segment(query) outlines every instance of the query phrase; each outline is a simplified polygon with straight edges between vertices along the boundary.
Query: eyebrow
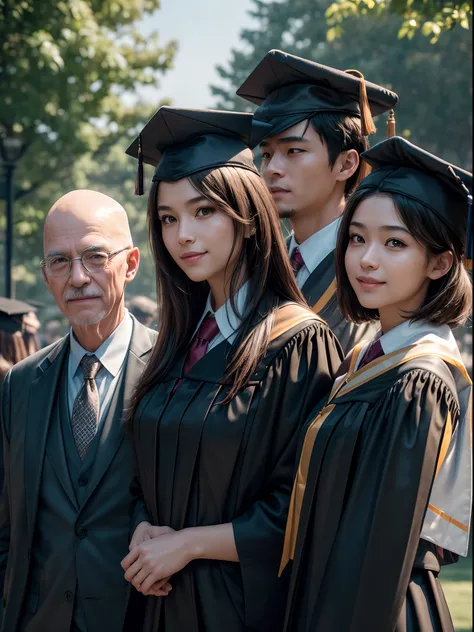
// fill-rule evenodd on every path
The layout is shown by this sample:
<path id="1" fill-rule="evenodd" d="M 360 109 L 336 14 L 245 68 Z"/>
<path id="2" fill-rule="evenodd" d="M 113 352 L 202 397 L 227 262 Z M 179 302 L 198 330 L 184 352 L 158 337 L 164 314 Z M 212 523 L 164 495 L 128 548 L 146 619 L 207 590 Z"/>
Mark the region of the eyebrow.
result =
<path id="1" fill-rule="evenodd" d="M 191 205 L 204 201 L 209 202 L 209 201 L 205 196 L 201 195 L 190 199 L 185 202 L 186 205 Z M 174 210 L 170 207 L 166 205 L 158 205 L 157 210 L 158 211 L 169 211 Z"/>
<path id="2" fill-rule="evenodd" d="M 286 136 L 288 137 L 283 137 L 278 139 L 277 142 L 279 144 L 283 144 L 293 142 L 298 142 L 309 143 L 310 141 L 306 138 L 302 136 Z M 259 144 L 260 148 L 261 148 L 269 146 L 269 142 L 267 141 L 263 141 Z"/>
<path id="3" fill-rule="evenodd" d="M 85 252 L 94 251 L 107 251 L 107 246 L 104 244 L 100 244 L 95 245 L 92 245 L 84 249 L 82 253 L 83 255 Z M 53 251 L 49 251 L 46 256 L 46 258 L 54 257 L 55 256 L 59 256 L 70 257 L 70 255 L 65 253 L 64 251 L 59 250 L 55 250 Z"/>
<path id="4" fill-rule="evenodd" d="M 411 235 L 411 234 L 405 227 L 398 225 L 383 225 L 379 227 L 380 230 L 393 231 L 400 231 L 408 234 Z M 362 223 L 355 221 L 351 221 L 351 226 L 355 226 L 361 228 L 367 228 L 367 226 Z"/>

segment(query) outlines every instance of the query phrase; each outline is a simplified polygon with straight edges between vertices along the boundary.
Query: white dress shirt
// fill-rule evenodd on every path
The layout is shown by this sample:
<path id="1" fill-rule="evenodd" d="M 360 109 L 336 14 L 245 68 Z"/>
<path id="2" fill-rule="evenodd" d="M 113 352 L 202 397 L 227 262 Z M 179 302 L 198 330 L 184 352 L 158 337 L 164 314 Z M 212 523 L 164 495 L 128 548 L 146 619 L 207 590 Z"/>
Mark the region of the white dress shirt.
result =
<path id="1" fill-rule="evenodd" d="M 123 320 L 114 331 L 93 354 L 85 350 L 79 343 L 70 329 L 70 348 L 68 364 L 68 399 L 69 411 L 71 416 L 75 399 L 84 383 L 83 374 L 80 363 L 85 354 L 95 355 L 102 365 L 95 380 L 100 400 L 100 408 L 99 423 L 103 420 L 110 403 L 129 349 L 133 328 L 133 321 L 127 309 Z"/>
<path id="2" fill-rule="evenodd" d="M 198 329 L 205 317 L 209 314 L 215 317 L 219 332 L 209 344 L 206 353 L 213 349 L 219 344 L 225 340 L 232 344 L 236 337 L 241 323 L 241 318 L 232 308 L 231 299 L 227 300 L 225 304 L 216 311 L 213 310 L 211 302 L 211 293 L 210 293 L 202 316 L 196 328 L 195 333 L 197 333 Z M 235 297 L 234 302 L 239 313 L 243 314 L 246 305 L 248 290 L 248 281 L 241 286 Z"/>
<path id="3" fill-rule="evenodd" d="M 462 358 L 455 338 L 449 325 L 434 325 L 424 321 L 417 321 L 411 322 L 407 320 L 383 335 L 381 329 L 373 340 L 379 339 L 384 353 L 386 355 L 404 347 L 417 343 L 428 342 L 437 342 L 441 339 L 443 343 L 447 345 L 452 354 L 462 363 Z M 372 340 L 364 345 L 358 357 L 357 366 L 358 366 L 366 351 L 373 342 Z"/>
<path id="4" fill-rule="evenodd" d="M 294 234 L 292 234 L 289 249 L 289 254 L 290 258 L 295 248 L 299 246 L 300 251 L 304 264 L 298 272 L 296 279 L 299 287 L 302 288 L 307 279 L 328 254 L 336 248 L 337 234 L 341 220 L 340 217 L 319 231 L 310 236 L 310 237 L 300 244 L 297 243 Z"/>

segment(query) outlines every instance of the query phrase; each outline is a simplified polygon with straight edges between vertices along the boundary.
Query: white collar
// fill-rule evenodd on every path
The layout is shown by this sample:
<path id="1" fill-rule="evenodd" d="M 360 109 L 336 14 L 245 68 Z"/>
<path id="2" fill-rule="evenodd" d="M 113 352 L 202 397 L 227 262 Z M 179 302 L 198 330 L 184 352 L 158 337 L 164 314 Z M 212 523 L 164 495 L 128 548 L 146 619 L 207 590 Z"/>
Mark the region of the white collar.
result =
<path id="1" fill-rule="evenodd" d="M 94 353 L 94 354 L 108 372 L 115 377 L 119 371 L 122 365 L 129 347 L 133 328 L 133 322 L 128 310 L 125 310 L 125 315 L 122 321 L 114 331 L 102 344 Z M 70 335 L 69 376 L 74 377 L 81 361 L 84 355 L 90 353 L 82 347 L 75 337 L 71 327 Z"/>
<path id="2" fill-rule="evenodd" d="M 312 273 L 331 251 L 335 250 L 337 238 L 337 234 L 341 220 L 341 216 L 323 228 L 312 235 L 300 244 L 297 243 L 294 234 L 292 233 L 289 250 L 289 256 L 291 257 L 293 251 L 298 245 L 306 268 Z"/>
<path id="3" fill-rule="evenodd" d="M 416 343 L 429 341 L 434 342 L 441 342 L 448 347 L 454 356 L 462 360 L 456 341 L 452 332 L 448 325 L 434 325 L 424 321 L 404 321 L 403 323 L 395 327 L 385 334 L 380 336 L 380 343 L 385 354 L 388 354 L 396 350 Z"/>
<path id="4" fill-rule="evenodd" d="M 211 292 L 208 297 L 203 315 L 198 324 L 198 328 L 208 313 L 214 316 L 220 332 L 225 339 L 228 340 L 235 336 L 242 322 L 240 316 L 233 311 L 230 298 L 216 311 L 213 310 L 211 303 Z M 246 307 L 248 291 L 248 281 L 243 284 L 234 297 L 235 306 L 240 315 L 243 315 Z"/>

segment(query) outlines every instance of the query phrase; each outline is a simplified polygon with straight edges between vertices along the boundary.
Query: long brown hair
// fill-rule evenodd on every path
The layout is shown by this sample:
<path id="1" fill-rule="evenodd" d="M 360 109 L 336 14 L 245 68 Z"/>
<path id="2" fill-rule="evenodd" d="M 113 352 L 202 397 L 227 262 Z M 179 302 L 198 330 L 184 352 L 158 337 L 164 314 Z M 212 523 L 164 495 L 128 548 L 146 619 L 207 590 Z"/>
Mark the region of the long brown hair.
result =
<path id="1" fill-rule="evenodd" d="M 242 321 L 225 377 L 233 385 L 223 403 L 228 402 L 245 384 L 257 367 L 267 349 L 276 309 L 283 299 L 306 305 L 298 287 L 290 265 L 276 207 L 261 176 L 254 172 L 237 167 L 226 166 L 192 175 L 188 178 L 197 191 L 216 204 L 217 208 L 232 218 L 235 230 L 233 251 L 228 255 L 230 260 L 236 247 L 240 248 L 235 265 L 229 272 L 229 292 L 232 308 L 238 314 L 234 298 L 242 280 L 242 270 L 248 271 L 248 301 L 243 314 L 239 314 Z M 132 409 L 132 417 L 140 400 L 157 384 L 162 381 L 191 341 L 197 323 L 202 314 L 210 290 L 207 282 L 198 283 L 190 280 L 174 261 L 164 245 L 162 234 L 162 226 L 157 213 L 157 204 L 159 183 L 153 183 L 148 202 L 148 231 L 156 271 L 158 306 L 158 335 L 151 357 L 137 386 Z M 259 313 L 265 296 L 265 312 Z M 256 313 L 262 318 L 255 325 Z"/>
<path id="2" fill-rule="evenodd" d="M 472 305 L 472 284 L 468 274 L 463 265 L 466 237 L 465 229 L 454 231 L 438 218 L 436 214 L 428 210 L 419 202 L 401 194 L 383 192 L 391 197 L 400 218 L 410 233 L 426 250 L 428 256 L 435 256 L 449 250 L 453 253 L 453 264 L 448 272 L 439 279 L 430 281 L 427 293 L 422 305 L 411 313 L 406 313 L 406 318 L 415 321 L 424 320 L 436 325 L 446 324 L 453 327 L 464 324 L 469 317 Z M 350 225 L 354 214 L 361 201 L 382 192 L 363 189 L 357 189 L 347 201 L 339 229 L 335 256 L 338 299 L 340 309 L 345 318 L 357 323 L 380 319 L 378 310 L 366 308 L 361 305 L 349 281 L 345 266 L 345 256 L 350 238 Z"/>

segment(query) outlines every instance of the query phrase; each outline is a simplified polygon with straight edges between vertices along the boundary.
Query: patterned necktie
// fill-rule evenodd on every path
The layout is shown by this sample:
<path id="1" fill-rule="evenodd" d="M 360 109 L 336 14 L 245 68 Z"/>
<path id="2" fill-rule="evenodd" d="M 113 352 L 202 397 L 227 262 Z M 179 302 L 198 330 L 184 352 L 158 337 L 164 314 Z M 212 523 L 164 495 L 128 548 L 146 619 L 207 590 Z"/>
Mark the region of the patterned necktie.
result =
<path id="1" fill-rule="evenodd" d="M 90 444 L 94 438 L 97 430 L 100 406 L 100 401 L 95 379 L 102 366 L 100 362 L 95 355 L 84 355 L 80 364 L 83 372 L 84 382 L 74 402 L 72 414 L 72 425 L 73 433 L 78 453 L 83 462 L 88 452 Z"/>
<path id="2" fill-rule="evenodd" d="M 296 276 L 301 268 L 303 267 L 304 263 L 304 261 L 302 255 L 301 255 L 299 247 L 296 247 L 293 251 L 290 260 L 291 265 L 295 275 Z"/>
<path id="3" fill-rule="evenodd" d="M 378 357 L 384 355 L 383 349 L 379 339 L 378 339 L 370 345 L 364 355 L 358 367 L 359 370 L 361 368 Z"/>
<path id="4" fill-rule="evenodd" d="M 214 316 L 206 316 L 202 322 L 188 352 L 184 367 L 184 374 L 186 375 L 194 365 L 199 360 L 205 355 L 210 342 L 212 341 L 219 331 L 218 325 Z"/>

